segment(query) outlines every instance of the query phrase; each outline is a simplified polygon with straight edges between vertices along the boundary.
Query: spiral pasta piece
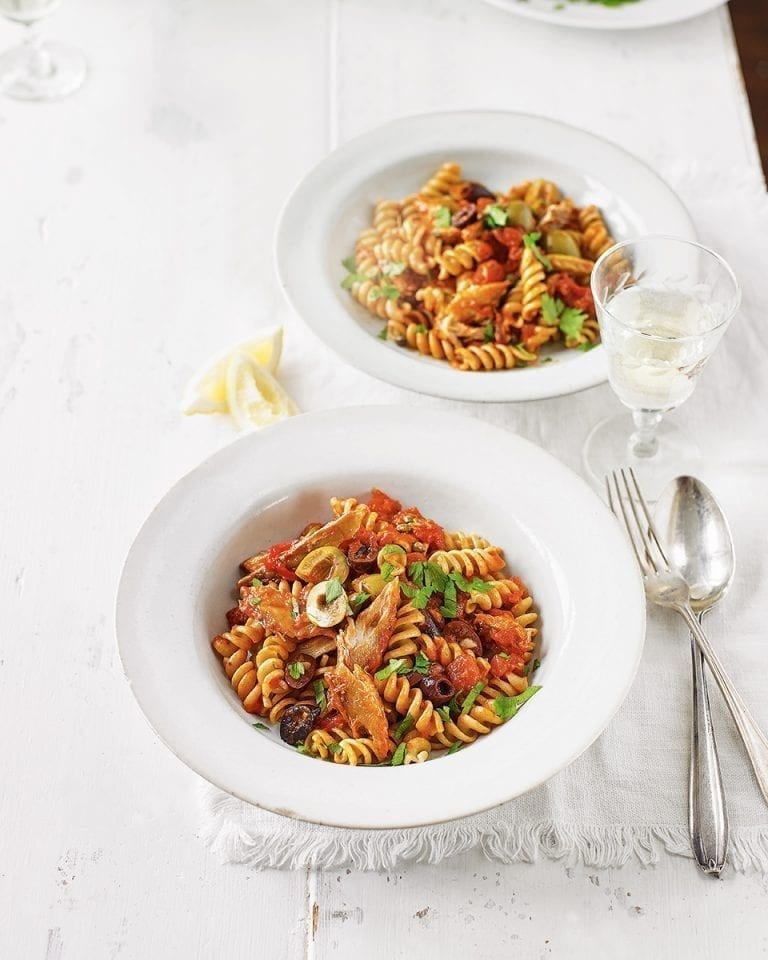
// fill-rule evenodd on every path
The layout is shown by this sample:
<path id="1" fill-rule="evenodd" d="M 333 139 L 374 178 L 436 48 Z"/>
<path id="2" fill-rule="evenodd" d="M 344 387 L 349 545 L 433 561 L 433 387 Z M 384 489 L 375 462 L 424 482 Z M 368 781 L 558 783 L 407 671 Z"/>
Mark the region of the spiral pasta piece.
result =
<path id="1" fill-rule="evenodd" d="M 586 205 L 579 213 L 579 223 L 583 232 L 583 242 L 587 253 L 594 261 L 615 243 L 608 230 L 601 213 L 595 205 Z"/>
<path id="2" fill-rule="evenodd" d="M 373 741 L 368 738 L 351 738 L 342 728 L 335 728 L 331 731 L 321 730 L 315 730 L 311 732 L 305 743 L 306 751 L 325 760 L 332 759 L 334 763 L 347 764 L 352 766 L 374 764 L 378 762 L 376 755 L 373 749 Z"/>
<path id="3" fill-rule="evenodd" d="M 540 314 L 542 305 L 542 297 L 547 291 L 544 266 L 536 256 L 532 248 L 526 247 L 523 252 L 521 260 L 522 308 L 522 315 L 525 321 L 529 322 Z"/>
<path id="4" fill-rule="evenodd" d="M 279 699 L 279 695 L 287 692 L 289 688 L 285 681 L 285 669 L 287 660 L 296 648 L 296 643 L 275 635 L 271 635 L 266 638 L 263 645 L 254 658 L 258 680 L 261 691 L 264 706 L 269 708 Z"/>
<path id="5" fill-rule="evenodd" d="M 376 684 L 382 699 L 385 703 L 393 706 L 397 714 L 402 717 L 411 716 L 412 722 L 411 729 L 428 738 L 436 735 L 442 731 L 443 722 L 431 701 L 427 700 L 419 687 L 411 687 L 407 678 L 394 673 L 385 680 L 375 680 Z"/>
<path id="6" fill-rule="evenodd" d="M 456 163 L 448 162 L 443 164 L 439 168 L 422 187 L 420 192 L 423 196 L 441 199 L 447 199 L 461 185 L 462 179 L 461 166 Z"/>
<path id="7" fill-rule="evenodd" d="M 520 585 L 514 579 L 488 580 L 487 582 L 489 589 L 485 591 L 471 590 L 465 606 L 466 613 L 470 613 L 479 610 L 487 611 L 512 606 L 520 596 L 521 590 Z"/>
<path id="8" fill-rule="evenodd" d="M 462 347 L 457 347 L 454 352 L 454 366 L 461 370 L 487 371 L 511 369 L 521 364 L 526 365 L 531 362 L 531 355 L 518 347 L 489 343 Z"/>
<path id="9" fill-rule="evenodd" d="M 414 608 L 410 600 L 408 602 L 401 604 L 397 612 L 394 628 L 384 655 L 384 661 L 414 656 L 419 650 L 418 641 L 421 635 L 421 628 L 425 621 L 423 611 Z"/>
<path id="10" fill-rule="evenodd" d="M 477 534 L 460 531 L 446 531 L 445 536 L 446 549 L 451 550 L 469 548 L 486 548 L 494 546 L 490 540 Z"/>
<path id="11" fill-rule="evenodd" d="M 445 573 L 458 572 L 467 577 L 479 576 L 484 577 L 504 567 L 504 560 L 500 550 L 495 546 L 480 548 L 467 548 L 458 550 L 436 551 L 431 556 L 431 561 L 439 566 Z"/>

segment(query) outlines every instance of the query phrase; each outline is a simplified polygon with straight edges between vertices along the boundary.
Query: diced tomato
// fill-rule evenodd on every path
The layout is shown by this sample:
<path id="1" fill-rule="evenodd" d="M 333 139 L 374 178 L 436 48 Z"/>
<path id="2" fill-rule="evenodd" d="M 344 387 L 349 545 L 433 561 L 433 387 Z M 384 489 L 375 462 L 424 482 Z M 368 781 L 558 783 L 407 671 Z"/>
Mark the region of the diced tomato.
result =
<path id="1" fill-rule="evenodd" d="M 521 328 L 520 335 L 520 340 L 524 343 L 535 334 L 536 330 L 536 325 L 534 324 L 524 323 Z"/>
<path id="2" fill-rule="evenodd" d="M 495 260 L 487 260 L 480 264 L 474 273 L 473 279 L 476 284 L 485 284 L 503 281 L 506 277 L 507 273 L 505 266 Z"/>
<path id="3" fill-rule="evenodd" d="M 237 606 L 226 612 L 226 617 L 230 630 L 235 626 L 240 625 L 244 625 L 248 619 L 248 613 Z"/>
<path id="4" fill-rule="evenodd" d="M 518 657 L 508 654 L 502 656 L 497 654 L 492 657 L 490 663 L 490 673 L 493 678 L 502 678 L 513 672 L 520 670 L 524 664 L 522 657 Z"/>
<path id="5" fill-rule="evenodd" d="M 476 260 L 481 263 L 490 259 L 493 255 L 494 251 L 492 245 L 483 240 L 478 240 L 475 245 L 474 252 Z M 480 282 L 490 282 L 488 281 L 477 281 Z"/>
<path id="6" fill-rule="evenodd" d="M 524 230 L 522 228 L 514 226 L 506 226 L 508 227 L 497 228 L 492 231 L 494 237 L 507 249 L 507 263 L 506 272 L 517 272 L 519 267 L 522 254 Z"/>
<path id="7" fill-rule="evenodd" d="M 377 488 L 373 488 L 371 495 L 368 501 L 367 505 L 371 511 L 377 513 L 380 518 L 387 520 L 391 520 L 402 508 L 400 502 L 396 500 Z"/>
<path id="8" fill-rule="evenodd" d="M 283 556 L 292 545 L 293 541 L 285 541 L 272 546 L 264 559 L 263 563 L 266 568 L 279 576 L 292 581 L 298 579 L 295 573 L 281 562 Z"/>
<path id="9" fill-rule="evenodd" d="M 593 297 L 589 287 L 578 284 L 569 274 L 560 272 L 552 275 L 548 280 L 547 284 L 550 295 L 558 297 L 568 306 L 582 311 L 594 318 L 595 310 Z"/>
<path id="10" fill-rule="evenodd" d="M 446 675 L 458 692 L 468 692 L 481 678 L 481 672 L 478 666 L 476 658 L 467 653 L 462 653 L 453 660 L 446 668 Z"/>
<path id="11" fill-rule="evenodd" d="M 443 550 L 446 548 L 445 533 L 443 528 L 434 521 L 421 517 L 415 519 L 412 528 L 412 532 L 418 541 L 439 550 Z"/>
<path id="12" fill-rule="evenodd" d="M 475 618 L 475 625 L 478 629 L 483 640 L 487 639 L 495 644 L 504 651 L 520 656 L 527 650 L 529 643 L 525 629 L 516 621 L 513 614 L 508 611 L 499 611 L 492 614 L 477 614 Z"/>
<path id="13" fill-rule="evenodd" d="M 336 710 L 330 710 L 320 717 L 315 724 L 315 729 L 329 730 L 343 725 L 343 719 L 340 713 Z"/>
<path id="14" fill-rule="evenodd" d="M 493 198 L 489 197 L 482 196 L 477 199 L 476 204 L 478 215 L 482 216 L 484 210 L 495 202 Z"/>

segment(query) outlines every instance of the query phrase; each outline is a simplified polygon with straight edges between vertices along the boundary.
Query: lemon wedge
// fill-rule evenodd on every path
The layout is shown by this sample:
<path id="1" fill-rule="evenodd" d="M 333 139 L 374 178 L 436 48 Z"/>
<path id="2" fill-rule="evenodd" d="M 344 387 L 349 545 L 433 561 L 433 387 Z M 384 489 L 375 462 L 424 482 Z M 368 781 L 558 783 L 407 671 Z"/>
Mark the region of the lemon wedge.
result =
<path id="1" fill-rule="evenodd" d="M 262 427 L 299 412 L 297 405 L 267 369 L 261 366 L 247 353 L 238 353 L 230 358 L 226 376 L 226 399 L 228 410 L 239 430 L 248 430 Z"/>
<path id="2" fill-rule="evenodd" d="M 186 415 L 199 414 L 224 413 L 229 412 L 227 397 L 227 375 L 231 360 L 236 355 L 245 355 L 270 373 L 276 372 L 282 351 L 283 331 L 281 325 L 264 330 L 259 338 L 240 342 L 216 354 L 191 378 L 185 389 L 181 405 L 182 412 Z"/>

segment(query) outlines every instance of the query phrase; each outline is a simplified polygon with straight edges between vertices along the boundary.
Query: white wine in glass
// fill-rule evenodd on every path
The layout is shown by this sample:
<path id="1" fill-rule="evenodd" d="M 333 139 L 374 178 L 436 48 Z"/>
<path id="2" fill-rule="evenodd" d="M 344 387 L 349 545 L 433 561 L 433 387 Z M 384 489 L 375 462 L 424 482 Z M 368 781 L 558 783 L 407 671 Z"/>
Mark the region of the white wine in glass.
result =
<path id="1" fill-rule="evenodd" d="M 0 89 L 6 95 L 17 99 L 32 100 L 49 100 L 66 96 L 80 87 L 87 74 L 87 62 L 80 51 L 66 44 L 42 41 L 37 31 L 37 22 L 58 7 L 62 0 L 0 0 L 0 14 L 25 27 L 26 35 L 21 45 L 0 54 Z"/>

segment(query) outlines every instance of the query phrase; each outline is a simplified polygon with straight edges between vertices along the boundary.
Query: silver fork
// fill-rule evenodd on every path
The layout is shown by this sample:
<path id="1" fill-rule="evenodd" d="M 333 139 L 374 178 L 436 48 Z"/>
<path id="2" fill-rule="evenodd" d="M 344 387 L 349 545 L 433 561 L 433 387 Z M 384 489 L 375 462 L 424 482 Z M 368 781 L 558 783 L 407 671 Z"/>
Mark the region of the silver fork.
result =
<path id="1" fill-rule="evenodd" d="M 682 617 L 695 639 L 715 679 L 729 709 L 747 752 L 763 797 L 768 803 L 768 741 L 726 673 L 690 605 L 690 592 L 686 580 L 671 568 L 632 469 L 622 469 L 605 478 L 609 505 L 614 514 L 625 527 L 642 574 L 647 598 L 653 603 L 672 609 Z"/>

